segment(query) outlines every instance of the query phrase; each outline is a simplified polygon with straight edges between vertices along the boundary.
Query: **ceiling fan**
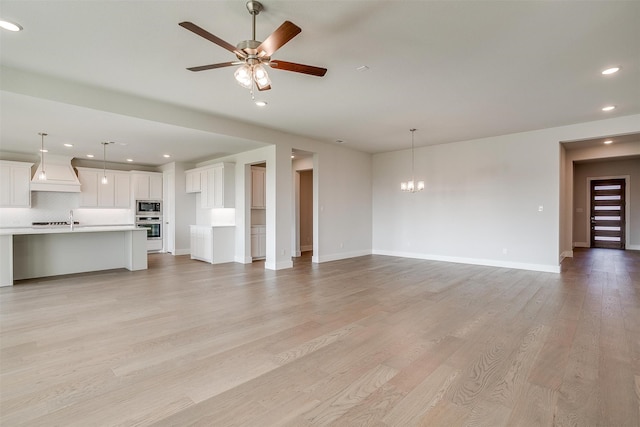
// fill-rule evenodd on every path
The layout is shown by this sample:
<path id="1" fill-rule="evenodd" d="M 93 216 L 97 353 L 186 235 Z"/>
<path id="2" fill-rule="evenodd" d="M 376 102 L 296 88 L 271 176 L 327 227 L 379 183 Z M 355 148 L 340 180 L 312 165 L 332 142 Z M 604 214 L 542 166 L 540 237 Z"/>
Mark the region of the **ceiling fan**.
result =
<path id="1" fill-rule="evenodd" d="M 180 22 L 180 26 L 235 54 L 237 61 L 219 63 L 186 68 L 194 72 L 239 65 L 240 67 L 235 71 L 234 76 L 239 84 L 253 92 L 254 83 L 260 91 L 271 89 L 271 82 L 263 65 L 267 65 L 271 68 L 323 77 L 328 69 L 307 65 L 272 59 L 271 56 L 280 48 L 301 32 L 301 28 L 287 20 L 262 42 L 256 40 L 256 17 L 264 8 L 260 2 L 250 0 L 245 4 L 252 17 L 252 39 L 243 41 L 234 46 L 191 22 Z"/>

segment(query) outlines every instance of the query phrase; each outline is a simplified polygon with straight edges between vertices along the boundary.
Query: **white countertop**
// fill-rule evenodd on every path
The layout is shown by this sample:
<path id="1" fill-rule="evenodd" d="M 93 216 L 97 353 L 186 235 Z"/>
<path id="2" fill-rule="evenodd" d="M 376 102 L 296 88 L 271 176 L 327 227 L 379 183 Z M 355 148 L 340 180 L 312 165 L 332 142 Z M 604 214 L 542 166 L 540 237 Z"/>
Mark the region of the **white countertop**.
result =
<path id="1" fill-rule="evenodd" d="M 70 233 L 104 232 L 125 231 L 135 231 L 148 232 L 143 228 L 138 228 L 133 225 L 74 225 L 73 230 L 68 226 L 44 226 L 28 227 L 6 228 L 0 228 L 0 235 L 11 235 L 34 234 L 47 234 Z"/>

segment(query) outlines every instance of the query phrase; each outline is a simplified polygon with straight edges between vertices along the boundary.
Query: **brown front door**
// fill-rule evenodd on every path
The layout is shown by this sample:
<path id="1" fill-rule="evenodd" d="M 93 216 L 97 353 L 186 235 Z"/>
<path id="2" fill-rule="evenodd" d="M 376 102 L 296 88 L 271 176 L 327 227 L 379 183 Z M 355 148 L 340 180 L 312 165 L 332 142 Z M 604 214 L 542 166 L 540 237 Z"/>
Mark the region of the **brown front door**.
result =
<path id="1" fill-rule="evenodd" d="M 604 248 L 625 249 L 625 179 L 608 179 L 606 180 L 591 180 L 591 247 Z"/>

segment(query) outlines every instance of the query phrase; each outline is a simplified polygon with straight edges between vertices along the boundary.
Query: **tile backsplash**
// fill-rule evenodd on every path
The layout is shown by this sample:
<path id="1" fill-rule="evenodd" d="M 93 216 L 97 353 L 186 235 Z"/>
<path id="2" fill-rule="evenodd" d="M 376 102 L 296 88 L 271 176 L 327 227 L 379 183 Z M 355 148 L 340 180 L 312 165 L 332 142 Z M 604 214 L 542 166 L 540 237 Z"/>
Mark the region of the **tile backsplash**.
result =
<path id="1" fill-rule="evenodd" d="M 134 211 L 130 209 L 101 209 L 79 208 L 80 200 L 80 193 L 44 192 L 36 191 L 31 193 L 31 208 L 0 208 L 0 227 L 6 228 L 31 226 L 32 222 L 61 221 L 68 221 L 69 211 L 73 210 L 75 221 L 79 221 L 83 225 L 109 225 L 132 224 L 134 220 Z"/>

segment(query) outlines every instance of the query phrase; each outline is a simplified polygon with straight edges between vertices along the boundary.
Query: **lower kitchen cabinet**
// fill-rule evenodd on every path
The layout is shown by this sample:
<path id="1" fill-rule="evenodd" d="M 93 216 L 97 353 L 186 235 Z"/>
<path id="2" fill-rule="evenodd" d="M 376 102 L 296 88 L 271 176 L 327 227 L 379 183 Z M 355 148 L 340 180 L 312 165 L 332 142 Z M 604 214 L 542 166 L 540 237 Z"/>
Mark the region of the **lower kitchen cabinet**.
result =
<path id="1" fill-rule="evenodd" d="M 262 225 L 256 226 L 251 226 L 251 255 L 252 259 L 264 259 L 266 256 L 266 226 Z"/>
<path id="2" fill-rule="evenodd" d="M 235 242 L 235 226 L 202 226 L 192 225 L 190 227 L 191 259 L 196 259 L 214 264 L 230 262 L 234 262 Z"/>

